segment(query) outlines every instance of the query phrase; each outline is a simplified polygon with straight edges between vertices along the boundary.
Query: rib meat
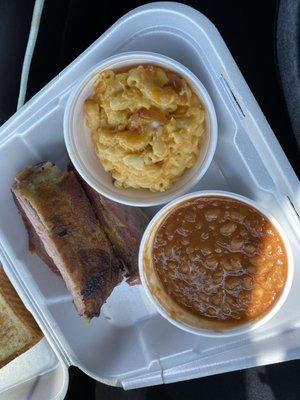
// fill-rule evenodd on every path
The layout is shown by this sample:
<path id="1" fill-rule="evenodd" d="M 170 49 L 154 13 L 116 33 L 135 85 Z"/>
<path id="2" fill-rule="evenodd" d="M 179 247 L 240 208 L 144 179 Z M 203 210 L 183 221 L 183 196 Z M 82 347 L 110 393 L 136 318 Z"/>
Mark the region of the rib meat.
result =
<path id="1" fill-rule="evenodd" d="M 29 251 L 37 254 L 42 260 L 46 264 L 50 267 L 50 269 L 58 275 L 60 275 L 60 273 L 51 257 L 47 253 L 43 243 L 37 234 L 33 226 L 27 216 L 25 212 L 22 208 L 14 193 L 13 194 L 14 200 L 18 209 L 20 213 L 24 224 L 28 233 Z"/>
<path id="2" fill-rule="evenodd" d="M 111 242 L 115 253 L 122 263 L 125 270 L 125 274 L 128 283 L 133 284 L 140 283 L 138 268 L 138 252 L 141 239 L 144 232 L 149 221 L 148 217 L 140 208 L 123 205 L 112 201 L 103 196 L 90 187 L 86 182 L 79 178 L 82 185 L 102 226 Z"/>
<path id="3" fill-rule="evenodd" d="M 117 284 L 123 279 L 119 261 L 114 254 L 112 247 L 96 216 L 86 195 L 72 171 L 62 171 L 51 163 L 46 162 L 27 168 L 16 177 L 16 182 L 12 190 L 18 207 L 21 211 L 25 225 L 28 231 L 30 248 L 38 253 L 41 258 L 53 269 L 54 265 L 58 269 L 72 295 L 78 313 L 88 319 L 99 315 L 101 307 Z"/>

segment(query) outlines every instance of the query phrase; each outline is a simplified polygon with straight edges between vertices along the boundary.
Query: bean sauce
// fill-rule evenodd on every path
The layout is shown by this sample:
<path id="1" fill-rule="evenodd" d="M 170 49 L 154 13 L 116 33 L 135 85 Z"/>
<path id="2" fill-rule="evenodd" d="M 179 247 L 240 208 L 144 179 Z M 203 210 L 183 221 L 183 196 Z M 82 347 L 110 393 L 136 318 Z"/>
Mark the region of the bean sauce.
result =
<path id="1" fill-rule="evenodd" d="M 240 201 L 224 197 L 218 197 L 208 196 L 186 201 L 168 215 L 156 232 L 153 244 L 153 265 L 167 293 L 178 304 L 192 313 L 207 319 L 240 323 L 256 319 L 266 313 L 276 302 L 282 293 L 287 277 L 287 256 L 283 240 L 271 222 L 262 214 L 252 207 Z"/>

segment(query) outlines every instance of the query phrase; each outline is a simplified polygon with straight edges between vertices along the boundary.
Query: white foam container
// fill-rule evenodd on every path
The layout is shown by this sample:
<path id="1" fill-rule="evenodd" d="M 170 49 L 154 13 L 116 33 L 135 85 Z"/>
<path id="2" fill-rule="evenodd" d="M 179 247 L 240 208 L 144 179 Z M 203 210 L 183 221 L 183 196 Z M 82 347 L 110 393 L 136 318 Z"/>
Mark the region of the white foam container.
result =
<path id="1" fill-rule="evenodd" d="M 26 305 L 36 318 L 47 338 L 57 363 L 51 371 L 47 362 L 33 378 L 28 370 L 28 375 L 0 395 L 0 400 L 13 399 L 63 399 L 68 385 L 67 366 L 74 365 L 97 380 L 127 389 L 178 381 L 255 366 L 300 358 L 300 310 L 299 305 L 300 261 L 300 189 L 299 182 L 266 120 L 216 28 L 200 13 L 184 5 L 173 3 L 153 3 L 136 9 L 124 16 L 57 77 L 11 118 L 0 130 L 0 257 L 6 271 Z M 147 299 L 142 287 L 129 287 L 125 283 L 116 288 L 103 309 L 100 317 L 88 325 L 76 313 L 70 296 L 60 278 L 55 276 L 38 258 L 28 252 L 27 235 L 12 200 L 10 190 L 15 174 L 28 164 L 48 159 L 63 167 L 68 163 L 63 138 L 63 113 L 70 90 L 88 69 L 111 55 L 127 51 L 150 51 L 164 54 L 186 65 L 203 83 L 211 97 L 216 109 L 219 131 L 218 144 L 214 159 L 206 174 L 192 191 L 206 189 L 231 191 L 248 197 L 271 211 L 287 234 L 296 264 L 293 284 L 287 300 L 275 317 L 263 326 L 248 334 L 230 338 L 206 338 L 187 333 L 177 328 L 161 317 Z"/>

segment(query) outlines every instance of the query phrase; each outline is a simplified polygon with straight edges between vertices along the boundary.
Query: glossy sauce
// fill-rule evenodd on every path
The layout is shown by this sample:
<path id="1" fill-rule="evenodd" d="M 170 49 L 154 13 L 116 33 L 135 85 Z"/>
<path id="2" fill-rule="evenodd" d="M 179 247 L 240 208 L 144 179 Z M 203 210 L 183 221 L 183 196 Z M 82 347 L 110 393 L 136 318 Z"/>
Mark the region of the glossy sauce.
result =
<path id="1" fill-rule="evenodd" d="M 282 293 L 287 277 L 287 255 L 283 241 L 273 224 L 257 210 L 242 202 L 224 197 L 200 197 L 184 203 L 170 213 L 158 229 L 154 238 L 152 258 L 154 267 L 167 293 L 177 303 L 194 314 L 210 319 L 240 323 L 256 319 L 266 313 L 276 302 Z"/>

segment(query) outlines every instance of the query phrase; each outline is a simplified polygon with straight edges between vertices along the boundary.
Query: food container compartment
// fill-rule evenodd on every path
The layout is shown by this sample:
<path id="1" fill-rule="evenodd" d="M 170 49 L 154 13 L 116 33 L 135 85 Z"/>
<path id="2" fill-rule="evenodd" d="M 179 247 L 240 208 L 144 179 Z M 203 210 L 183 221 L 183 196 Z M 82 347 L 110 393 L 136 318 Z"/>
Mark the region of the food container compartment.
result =
<path id="1" fill-rule="evenodd" d="M 0 382 L 2 389 L 0 393 L 0 400 L 40 400 L 45 398 L 51 400 L 60 400 L 65 397 L 68 385 L 68 372 L 66 367 L 61 360 L 59 361 L 56 357 L 56 363 L 55 367 L 49 370 L 43 369 L 39 371 L 34 367 L 32 367 L 32 362 L 38 361 L 40 357 L 45 355 L 43 349 L 38 349 L 39 355 L 38 357 L 36 349 L 32 353 L 30 352 L 17 363 L 13 362 L 8 369 L 1 371 L 0 378 Z M 27 373 L 26 380 L 22 379 L 25 377 L 24 372 Z M 47 345 L 52 353 L 53 353 L 48 342 Z M 13 378 L 15 382 L 11 382 Z M 22 372 L 19 371 L 22 367 Z"/>
<path id="2" fill-rule="evenodd" d="M 1 394 L 20 384 L 31 380 L 37 376 L 49 373 L 58 367 L 59 362 L 49 344 L 45 338 L 44 338 L 30 349 L 16 358 L 1 369 L 0 378 L 0 400 L 1 398 Z"/>
<path id="3" fill-rule="evenodd" d="M 156 53 L 144 52 L 130 52 L 116 55 L 105 60 L 93 68 L 87 74 L 71 92 L 64 112 L 64 137 L 69 156 L 74 166 L 85 181 L 97 191 L 114 201 L 133 206 L 151 206 L 166 203 L 186 192 L 198 183 L 207 170 L 213 158 L 217 142 L 217 121 L 214 106 L 206 90 L 198 79 L 187 69 L 182 65 L 171 59 Z M 105 172 L 96 155 L 91 142 L 91 132 L 85 122 L 84 111 L 84 101 L 93 95 L 93 85 L 99 73 L 107 68 L 115 70 L 128 68 L 144 64 L 152 64 L 174 72 L 185 79 L 201 101 L 205 110 L 205 132 L 204 139 L 201 143 L 201 150 L 195 165 L 191 168 L 185 171 L 183 175 L 177 179 L 170 188 L 163 192 L 151 192 L 147 190 L 133 190 L 116 187 L 113 183 L 109 172 Z"/>
<path id="4" fill-rule="evenodd" d="M 300 337 L 298 332 L 300 319 L 299 296 L 300 275 L 298 262 L 300 258 L 299 233 L 299 222 L 296 211 L 300 209 L 300 194 L 299 183 L 263 115 L 216 29 L 204 16 L 189 7 L 174 3 L 154 3 L 134 10 L 119 21 L 2 127 L 0 134 L 1 207 L 0 220 L 1 260 L 14 285 L 18 287 L 22 298 L 38 320 L 44 332 L 65 366 L 75 365 L 92 377 L 107 384 L 131 388 L 183 380 L 253 366 L 290 359 L 299 355 Z M 63 167 L 69 164 L 63 138 L 63 114 L 70 89 L 91 67 L 110 55 L 126 51 L 151 51 L 166 55 L 184 64 L 197 76 L 209 92 L 216 109 L 219 129 L 218 143 L 214 159 L 207 172 L 193 191 L 207 189 L 232 191 L 246 196 L 269 209 L 284 229 L 289 239 L 296 264 L 294 282 L 286 303 L 274 318 L 262 327 L 249 334 L 233 338 L 203 338 L 183 332 L 159 316 L 146 297 L 141 286 L 130 287 L 125 283 L 116 288 L 103 308 L 100 317 L 87 324 L 76 313 L 69 294 L 62 280 L 56 276 L 35 256 L 28 252 L 27 235 L 13 202 L 10 190 L 15 174 L 25 166 L 43 160 L 50 160 Z M 156 208 L 146 210 L 153 215 Z"/>
<path id="5" fill-rule="evenodd" d="M 272 214 L 264 208 L 247 198 L 238 194 L 222 191 L 206 190 L 187 194 L 176 199 L 166 205 L 157 212 L 148 225 L 144 233 L 139 250 L 139 270 L 142 283 L 146 293 L 149 299 L 160 314 L 169 321 L 179 328 L 185 331 L 202 336 L 218 338 L 223 337 L 230 337 L 243 334 L 247 334 L 268 322 L 272 318 L 273 318 L 283 305 L 288 296 L 293 282 L 294 270 L 294 262 L 289 242 L 285 233 Z M 235 200 L 247 205 L 258 211 L 268 219 L 279 234 L 284 245 L 287 259 L 287 275 L 283 290 L 275 303 L 270 307 L 266 313 L 254 320 L 231 326 L 224 327 L 220 321 L 206 321 L 185 310 L 179 305 L 172 300 L 165 290 L 151 261 L 153 245 L 157 232 L 169 215 L 178 209 L 187 202 L 203 198 L 207 198 L 211 197 Z"/>

